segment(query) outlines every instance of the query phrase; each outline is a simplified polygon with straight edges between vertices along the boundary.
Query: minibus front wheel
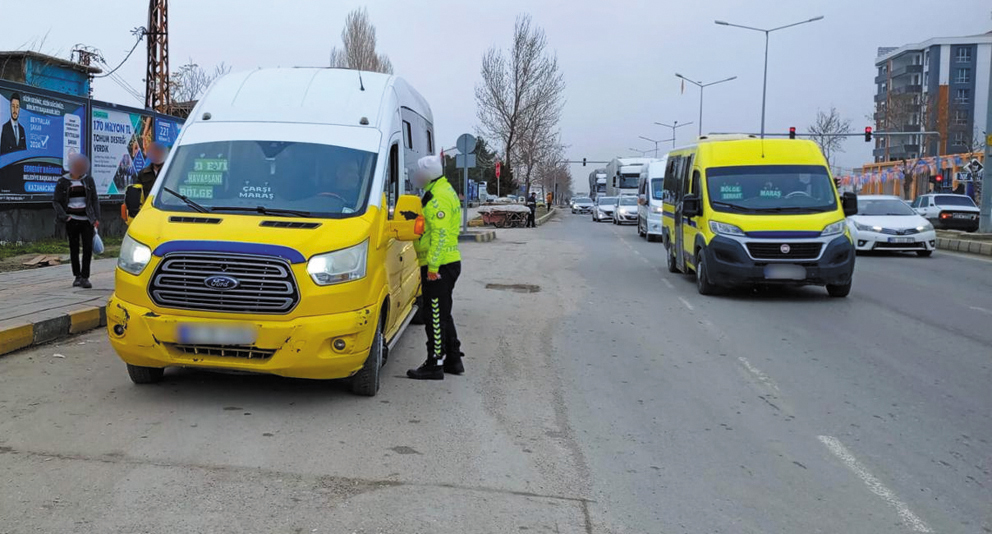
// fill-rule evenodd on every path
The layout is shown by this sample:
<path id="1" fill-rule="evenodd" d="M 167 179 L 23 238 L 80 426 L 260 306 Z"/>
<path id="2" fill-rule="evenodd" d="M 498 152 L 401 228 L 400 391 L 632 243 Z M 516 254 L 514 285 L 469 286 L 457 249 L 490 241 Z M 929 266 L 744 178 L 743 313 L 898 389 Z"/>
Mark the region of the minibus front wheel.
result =
<path id="1" fill-rule="evenodd" d="M 697 290 L 700 294 L 705 296 L 714 295 L 717 293 L 717 286 L 716 286 L 710 282 L 703 251 L 701 249 L 696 257 L 697 257 L 697 264 L 695 269 Z"/>
<path id="2" fill-rule="evenodd" d="M 826 285 L 826 289 L 830 297 L 839 298 L 843 298 L 848 296 L 851 290 L 852 286 L 852 281 L 848 281 L 846 284 L 834 285 L 830 284 Z"/>
<path id="3" fill-rule="evenodd" d="M 351 378 L 351 389 L 353 394 L 371 397 L 376 395 L 380 386 L 380 376 L 385 357 L 386 346 L 384 342 L 383 325 L 386 313 L 382 312 L 380 316 L 367 358 L 361 370 Z"/>
<path id="4" fill-rule="evenodd" d="M 147 384 L 158 383 L 163 379 L 164 373 L 164 368 L 157 368 L 137 366 L 129 364 L 126 364 L 128 374 L 133 383 L 138 384 Z"/>

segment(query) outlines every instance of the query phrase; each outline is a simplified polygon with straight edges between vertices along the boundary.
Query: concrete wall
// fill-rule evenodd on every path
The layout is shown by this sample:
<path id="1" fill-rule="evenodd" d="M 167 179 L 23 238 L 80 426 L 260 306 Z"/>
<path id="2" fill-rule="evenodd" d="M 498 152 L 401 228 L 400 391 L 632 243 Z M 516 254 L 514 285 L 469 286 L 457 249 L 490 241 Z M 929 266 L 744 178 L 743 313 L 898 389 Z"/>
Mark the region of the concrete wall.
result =
<path id="1" fill-rule="evenodd" d="M 65 237 L 64 225 L 56 225 L 54 218 L 54 207 L 32 204 L 21 207 L 4 206 L 0 211 L 0 242 L 15 242 L 19 241 L 30 242 L 57 237 Z M 101 220 L 100 233 L 104 236 L 123 236 L 127 228 L 120 216 L 120 201 L 110 203 L 101 203 Z"/>

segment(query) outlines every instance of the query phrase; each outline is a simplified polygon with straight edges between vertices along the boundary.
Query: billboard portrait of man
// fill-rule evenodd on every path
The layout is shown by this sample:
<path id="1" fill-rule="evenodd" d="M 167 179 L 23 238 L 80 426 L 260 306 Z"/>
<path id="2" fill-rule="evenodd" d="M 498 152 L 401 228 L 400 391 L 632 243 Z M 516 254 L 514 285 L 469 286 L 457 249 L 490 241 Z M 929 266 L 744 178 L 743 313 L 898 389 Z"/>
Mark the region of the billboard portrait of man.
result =
<path id="1" fill-rule="evenodd" d="M 26 150 L 26 136 L 24 127 L 18 123 L 21 97 L 20 94 L 15 92 L 10 95 L 10 119 L 3 123 L 2 129 L 0 129 L 0 155 L 22 150 Z"/>

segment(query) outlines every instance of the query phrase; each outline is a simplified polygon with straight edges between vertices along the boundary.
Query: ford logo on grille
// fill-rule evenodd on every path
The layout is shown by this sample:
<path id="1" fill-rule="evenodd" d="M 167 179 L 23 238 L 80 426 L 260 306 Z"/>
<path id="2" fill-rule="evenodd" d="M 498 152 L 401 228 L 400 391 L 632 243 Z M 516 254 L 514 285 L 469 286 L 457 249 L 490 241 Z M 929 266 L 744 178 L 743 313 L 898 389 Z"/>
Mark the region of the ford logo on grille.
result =
<path id="1" fill-rule="evenodd" d="M 780 246 L 780 250 L 782 254 L 787 254 L 790 252 L 791 248 L 789 244 L 783 244 Z"/>
<path id="2" fill-rule="evenodd" d="M 236 288 L 241 284 L 238 280 L 232 277 L 223 275 L 215 275 L 206 278 L 204 281 L 204 285 L 209 288 L 222 291 L 231 290 Z"/>

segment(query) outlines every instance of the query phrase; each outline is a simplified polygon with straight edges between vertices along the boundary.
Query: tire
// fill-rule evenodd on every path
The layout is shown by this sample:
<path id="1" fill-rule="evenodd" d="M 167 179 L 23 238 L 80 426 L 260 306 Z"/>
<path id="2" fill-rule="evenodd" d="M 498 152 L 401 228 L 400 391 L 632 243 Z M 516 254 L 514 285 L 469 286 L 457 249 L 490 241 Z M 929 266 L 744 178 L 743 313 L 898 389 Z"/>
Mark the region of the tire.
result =
<path id="1" fill-rule="evenodd" d="M 362 396 L 373 397 L 377 394 L 380 386 L 380 371 L 384 362 L 385 352 L 385 347 L 382 329 L 382 320 L 380 320 L 375 332 L 372 344 L 369 351 L 369 354 L 361 370 L 351 378 L 351 389 L 352 393 Z"/>
<path id="2" fill-rule="evenodd" d="M 152 384 L 160 382 L 163 378 L 164 374 L 164 368 L 158 368 L 144 367 L 127 364 L 127 368 L 128 374 L 133 383 L 138 384 Z"/>
<path id="3" fill-rule="evenodd" d="M 843 298 L 848 296 L 851 290 L 852 286 L 852 282 L 848 282 L 847 284 L 837 285 L 827 285 L 826 289 L 830 297 L 837 298 Z"/>
<path id="4" fill-rule="evenodd" d="M 928 257 L 932 256 L 933 252 L 932 250 L 923 250 L 919 251 L 916 251 L 916 254 L 921 257 Z"/>
<path id="5" fill-rule="evenodd" d="M 681 273 L 677 266 L 674 250 L 673 246 L 666 247 L 667 253 L 667 265 L 669 273 Z"/>
<path id="6" fill-rule="evenodd" d="M 645 236 L 648 242 L 656 242 L 658 239 L 656 235 L 651 235 L 653 234 L 646 233 Z"/>
<path id="7" fill-rule="evenodd" d="M 705 296 L 715 295 L 717 292 L 717 287 L 710 283 L 706 269 L 706 264 L 705 260 L 701 254 L 698 254 L 698 260 L 695 271 L 696 273 L 696 283 L 698 293 Z"/>

